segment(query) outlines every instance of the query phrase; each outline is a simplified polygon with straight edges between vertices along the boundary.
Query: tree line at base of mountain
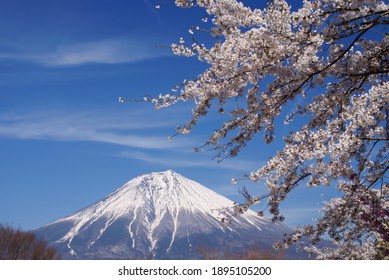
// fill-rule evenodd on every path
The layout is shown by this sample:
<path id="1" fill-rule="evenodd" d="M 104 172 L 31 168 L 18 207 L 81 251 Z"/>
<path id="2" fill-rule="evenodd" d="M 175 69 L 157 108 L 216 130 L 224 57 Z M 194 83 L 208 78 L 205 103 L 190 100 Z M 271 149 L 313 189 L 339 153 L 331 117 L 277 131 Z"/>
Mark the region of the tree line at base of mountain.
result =
<path id="1" fill-rule="evenodd" d="M 54 247 L 49 246 L 47 242 L 37 238 L 35 234 L 30 232 L 24 231 L 0 224 L 0 260 L 47 260 L 60 259 L 60 255 Z M 255 246 L 240 251 L 234 250 L 219 250 L 214 248 L 210 248 L 206 246 L 199 246 L 196 251 L 201 259 L 214 260 L 277 260 L 286 259 L 285 252 L 280 250 L 262 248 Z"/>
<path id="2" fill-rule="evenodd" d="M 9 226 L 5 226 L 0 224 L 0 260 L 47 260 L 58 259 L 60 258 L 55 248 L 49 246 L 47 242 L 38 239 L 33 233 L 24 231 L 18 229 L 14 229 Z"/>

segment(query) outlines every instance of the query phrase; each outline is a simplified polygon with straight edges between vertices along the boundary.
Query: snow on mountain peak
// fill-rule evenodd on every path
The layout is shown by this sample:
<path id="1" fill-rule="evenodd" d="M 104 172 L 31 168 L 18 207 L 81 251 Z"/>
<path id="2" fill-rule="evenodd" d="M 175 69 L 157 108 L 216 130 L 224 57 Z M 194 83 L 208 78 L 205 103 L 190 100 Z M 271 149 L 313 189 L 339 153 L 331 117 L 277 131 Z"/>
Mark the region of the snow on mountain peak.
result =
<path id="1" fill-rule="evenodd" d="M 232 238 L 232 234 L 239 236 L 239 229 L 258 232 L 269 232 L 290 230 L 284 226 L 272 224 L 268 219 L 257 217 L 253 211 L 249 211 L 235 220 L 231 227 L 224 227 L 219 220 L 219 210 L 232 206 L 233 202 L 200 184 L 185 177 L 171 170 L 156 172 L 139 176 L 131 180 L 102 200 L 71 215 L 39 229 L 38 232 L 43 232 L 50 241 L 65 247 L 68 255 L 75 257 L 79 254 L 85 257 L 93 251 L 96 256 L 110 257 L 131 255 L 135 257 L 140 253 L 143 257 L 150 253 L 154 257 L 168 256 L 171 251 L 178 252 L 186 248 L 190 251 L 193 242 L 199 242 L 195 236 L 203 236 L 214 233 L 214 238 L 219 239 L 218 235 L 226 233 L 226 238 Z M 121 249 L 117 252 L 110 247 L 118 245 Z M 104 251 L 108 243 L 111 253 Z M 60 233 L 53 234 L 57 228 Z"/>
<path id="2" fill-rule="evenodd" d="M 156 211 L 159 208 L 168 208 L 169 210 L 178 209 L 185 209 L 195 211 L 210 212 L 210 210 L 216 207 L 221 207 L 231 206 L 233 202 L 198 183 L 187 178 L 171 170 L 161 172 L 155 172 L 137 177 L 128 182 L 121 188 L 112 194 L 108 196 L 110 202 L 120 200 L 127 206 L 137 206 L 139 202 L 144 203 L 145 201 L 153 204 Z"/>

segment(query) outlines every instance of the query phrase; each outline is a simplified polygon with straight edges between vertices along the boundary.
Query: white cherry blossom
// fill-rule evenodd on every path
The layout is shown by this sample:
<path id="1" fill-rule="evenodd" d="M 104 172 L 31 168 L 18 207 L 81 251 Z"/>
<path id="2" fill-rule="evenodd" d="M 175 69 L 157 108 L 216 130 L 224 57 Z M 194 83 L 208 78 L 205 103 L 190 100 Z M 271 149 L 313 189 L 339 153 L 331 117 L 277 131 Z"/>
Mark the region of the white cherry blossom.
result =
<path id="1" fill-rule="evenodd" d="M 203 147 L 214 151 L 222 159 L 239 155 L 240 150 L 258 134 L 263 134 L 265 143 L 272 143 L 276 132 L 281 133 L 275 125 L 276 120 L 281 119 L 287 124 L 298 118 L 306 122 L 300 128 L 296 123 L 290 134 L 284 135 L 284 147 L 263 166 L 259 166 L 258 170 L 248 170 L 247 180 L 264 181 L 268 189 L 267 195 L 247 200 L 244 204 L 233 207 L 238 215 L 254 203 L 266 198 L 274 221 L 281 221 L 288 218 L 287 213 L 280 214 L 279 206 L 297 186 L 331 186 L 338 189 L 340 195 L 327 201 L 322 211 L 322 216 L 315 224 L 301 226 L 279 246 L 287 246 L 305 236 L 309 237 L 313 243 L 306 249 L 321 259 L 389 259 L 389 187 L 387 174 L 389 167 L 389 78 L 389 37 L 388 33 L 389 5 L 385 0 L 304 0 L 301 8 L 293 11 L 287 1 L 279 0 L 270 1 L 266 9 L 254 9 L 234 0 L 184 0 L 175 2 L 178 7 L 204 9 L 207 14 L 207 22 L 201 22 L 214 38 L 214 44 L 197 42 L 190 46 L 181 38 L 179 44 L 172 44 L 173 54 L 196 57 L 210 66 L 195 79 L 186 81 L 176 87 L 174 93 L 150 99 L 158 108 L 172 105 L 179 101 L 193 100 L 195 105 L 191 120 L 178 129 L 178 133 L 189 133 L 199 120 L 215 107 L 223 117 L 224 122 L 210 137 Z M 324 236 L 329 236 L 335 247 L 321 249 L 315 245 Z M 293 112 L 285 112 L 285 106 L 295 104 Z M 191 28 L 194 38 L 199 28 Z M 303 101 L 296 105 L 295 98 Z"/>

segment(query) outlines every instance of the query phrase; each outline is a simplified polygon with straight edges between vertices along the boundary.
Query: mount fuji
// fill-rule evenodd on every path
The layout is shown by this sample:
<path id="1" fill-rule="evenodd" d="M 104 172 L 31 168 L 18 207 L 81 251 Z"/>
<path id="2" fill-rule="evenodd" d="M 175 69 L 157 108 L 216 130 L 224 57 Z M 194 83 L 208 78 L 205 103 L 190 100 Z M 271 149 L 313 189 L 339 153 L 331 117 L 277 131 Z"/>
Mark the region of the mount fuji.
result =
<path id="1" fill-rule="evenodd" d="M 221 224 L 218 210 L 233 206 L 232 201 L 203 186 L 172 171 L 168 170 L 164 172 L 156 172 L 136 177 L 103 199 L 71 215 L 35 230 L 34 233 L 56 247 L 64 259 L 196 259 L 201 258 L 197 249 L 201 247 L 217 250 L 239 251 L 249 246 L 257 246 L 268 249 L 276 241 L 280 240 L 285 233 L 290 233 L 292 229 L 281 223 L 272 223 L 269 219 L 257 216 L 255 212 L 250 210 L 234 219 L 228 226 Z"/>

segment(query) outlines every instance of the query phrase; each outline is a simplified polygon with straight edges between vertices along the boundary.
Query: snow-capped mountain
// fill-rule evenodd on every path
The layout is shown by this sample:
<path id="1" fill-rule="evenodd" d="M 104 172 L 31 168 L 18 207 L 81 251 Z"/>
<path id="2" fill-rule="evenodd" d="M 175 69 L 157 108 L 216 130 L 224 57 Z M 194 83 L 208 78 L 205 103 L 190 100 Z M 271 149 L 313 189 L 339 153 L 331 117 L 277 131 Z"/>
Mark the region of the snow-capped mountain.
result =
<path id="1" fill-rule="evenodd" d="M 222 225 L 219 218 L 220 209 L 233 206 L 232 201 L 203 186 L 172 171 L 168 170 L 164 172 L 157 172 L 144 175 L 135 178 L 100 201 L 73 214 L 36 230 L 36 234 L 45 239 L 58 248 L 63 258 L 78 259 L 143 259 L 147 258 L 162 259 L 195 259 L 199 257 L 197 248 L 213 248 L 233 250 L 240 250 L 246 246 L 254 245 L 266 248 L 292 230 L 281 223 L 273 223 L 265 218 L 258 217 L 255 212 L 249 211 L 243 215 L 238 217 L 228 226 Z"/>

